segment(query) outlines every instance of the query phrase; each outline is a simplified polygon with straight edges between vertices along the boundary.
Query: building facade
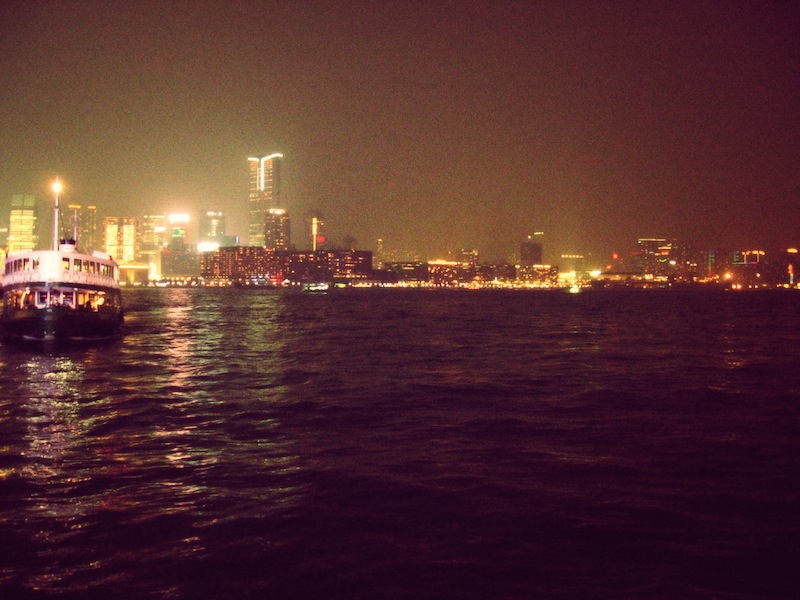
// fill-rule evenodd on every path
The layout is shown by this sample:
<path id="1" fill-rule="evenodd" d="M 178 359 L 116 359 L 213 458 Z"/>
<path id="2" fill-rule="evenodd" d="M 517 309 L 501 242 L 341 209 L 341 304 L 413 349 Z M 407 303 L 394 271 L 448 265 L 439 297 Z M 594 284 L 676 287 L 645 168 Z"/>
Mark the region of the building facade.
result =
<path id="1" fill-rule="evenodd" d="M 364 280 L 372 275 L 372 253 L 368 251 L 357 251 L 342 250 L 313 252 L 291 251 L 275 251 L 260 247 L 238 246 L 221 248 L 213 252 L 206 252 L 201 255 L 201 276 L 207 279 L 256 284 L 279 284 L 285 281 L 296 283 L 336 280 Z"/>
<path id="2" fill-rule="evenodd" d="M 281 168 L 283 155 L 279 153 L 275 153 L 259 158 L 252 157 L 248 159 L 250 168 L 249 189 L 249 195 L 248 246 L 265 246 L 265 226 L 269 209 L 281 207 Z"/>
<path id="3" fill-rule="evenodd" d="M 108 254 L 120 265 L 135 263 L 139 254 L 138 223 L 136 217 L 107 217 L 103 220 L 104 244 L 104 251 Z"/>
<path id="4" fill-rule="evenodd" d="M 267 213 L 265 220 L 265 238 L 264 245 L 267 249 L 274 250 L 289 250 L 291 245 L 290 238 L 290 220 L 286 210 L 278 208 L 270 208 Z"/>
<path id="5" fill-rule="evenodd" d="M 541 265 L 543 262 L 543 246 L 542 241 L 543 235 L 541 232 L 537 232 L 532 235 L 527 236 L 527 239 L 522 242 L 520 248 L 520 265 L 523 267 L 531 267 L 535 265 Z"/>
<path id="6" fill-rule="evenodd" d="M 12 195 L 8 237 L 8 253 L 34 250 L 38 248 L 38 234 L 37 201 L 34 195 Z"/>
<path id="7" fill-rule="evenodd" d="M 84 252 L 91 254 L 95 249 L 99 249 L 97 226 L 97 207 L 93 205 L 69 204 L 67 207 L 67 213 L 60 220 L 62 230 L 61 235 L 62 238 L 75 238 L 79 249 Z"/>
<path id="8" fill-rule="evenodd" d="M 201 215 L 200 222 L 198 251 L 206 251 L 213 250 L 225 244 L 226 238 L 226 222 L 224 214 L 220 211 L 208 210 Z"/>

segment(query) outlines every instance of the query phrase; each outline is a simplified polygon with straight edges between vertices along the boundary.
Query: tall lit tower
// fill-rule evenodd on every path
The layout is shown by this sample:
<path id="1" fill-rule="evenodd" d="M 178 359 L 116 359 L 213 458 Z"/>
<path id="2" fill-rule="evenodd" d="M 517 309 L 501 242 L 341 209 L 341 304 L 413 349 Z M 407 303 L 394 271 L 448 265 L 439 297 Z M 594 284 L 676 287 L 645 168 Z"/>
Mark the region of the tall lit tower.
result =
<path id="1" fill-rule="evenodd" d="M 283 155 L 279 153 L 275 153 L 259 158 L 249 157 L 250 173 L 248 240 L 248 246 L 265 246 L 265 227 L 269 209 L 279 207 L 281 198 L 281 166 Z"/>
<path id="2" fill-rule="evenodd" d="M 105 252 L 113 257 L 118 263 L 123 265 L 135 262 L 138 256 L 138 220 L 133 217 L 106 217 L 103 221 L 104 243 Z"/>
<path id="3" fill-rule="evenodd" d="M 11 253 L 36 249 L 38 244 L 37 225 L 37 202 L 34 195 L 12 195 L 9 223 L 8 244 L 8 253 Z"/>

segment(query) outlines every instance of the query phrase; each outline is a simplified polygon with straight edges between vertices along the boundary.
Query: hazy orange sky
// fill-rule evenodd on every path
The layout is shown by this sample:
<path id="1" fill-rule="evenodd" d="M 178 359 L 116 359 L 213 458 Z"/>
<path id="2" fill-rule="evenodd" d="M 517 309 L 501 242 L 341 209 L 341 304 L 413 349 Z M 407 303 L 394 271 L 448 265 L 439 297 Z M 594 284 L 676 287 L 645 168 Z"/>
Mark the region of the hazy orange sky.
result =
<path id="1" fill-rule="evenodd" d="M 322 210 L 330 239 L 354 235 L 360 248 L 372 249 L 380 236 L 388 249 L 410 249 L 432 259 L 462 247 L 477 248 L 485 259 L 505 259 L 532 231 L 544 231 L 547 257 L 566 252 L 602 254 L 631 247 L 640 236 L 674 237 L 706 247 L 783 246 L 800 243 L 800 6 L 795 2 L 581 2 L 216 2 L 113 2 L 89 0 L 0 3 L 0 202 L 5 215 L 12 193 L 36 193 L 45 198 L 48 181 L 57 173 L 67 182 L 66 200 L 98 203 L 100 212 L 114 215 L 224 209 L 230 233 L 245 234 L 249 156 L 279 151 L 285 154 L 284 190 L 295 233 L 308 210 Z"/>

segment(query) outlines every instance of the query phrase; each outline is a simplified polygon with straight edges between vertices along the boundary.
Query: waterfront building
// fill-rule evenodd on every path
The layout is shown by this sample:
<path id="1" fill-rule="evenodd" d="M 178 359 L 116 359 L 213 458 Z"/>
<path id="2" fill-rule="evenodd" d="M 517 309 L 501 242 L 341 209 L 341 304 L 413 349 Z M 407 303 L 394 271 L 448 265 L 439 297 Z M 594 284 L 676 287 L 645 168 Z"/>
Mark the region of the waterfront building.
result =
<path id="1" fill-rule="evenodd" d="M 423 261 L 394 261 L 384 263 L 385 270 L 400 281 L 412 283 L 420 283 L 429 281 L 430 277 L 428 262 Z"/>
<path id="2" fill-rule="evenodd" d="M 516 280 L 516 269 L 514 265 L 506 263 L 483 263 L 476 265 L 475 280 L 481 283 L 501 282 L 506 283 Z"/>
<path id="3" fill-rule="evenodd" d="M 477 265 L 479 261 L 479 253 L 477 249 L 460 249 L 456 256 L 456 261 L 462 263 L 467 263 L 473 265 Z"/>
<path id="4" fill-rule="evenodd" d="M 215 251 L 205 252 L 201 255 L 201 276 L 207 279 L 228 281 L 236 283 L 251 283 L 255 284 L 280 283 L 283 278 L 282 264 L 279 255 L 275 252 L 262 247 L 240 246 L 233 247 L 221 247 Z"/>
<path id="5" fill-rule="evenodd" d="M 517 269 L 517 280 L 524 283 L 544 287 L 558 286 L 558 280 L 559 270 L 557 266 L 537 264 L 532 265 L 519 265 Z"/>
<path id="6" fill-rule="evenodd" d="M 138 223 L 136 217 L 106 217 L 103 221 L 103 239 L 104 251 L 111 256 L 120 265 L 136 262 L 139 253 L 138 242 Z"/>
<path id="7" fill-rule="evenodd" d="M 270 208 L 267 212 L 265 220 L 264 239 L 264 245 L 267 249 L 276 251 L 289 250 L 291 245 L 290 238 L 290 219 L 285 209 L 277 208 Z"/>
<path id="8" fill-rule="evenodd" d="M 13 195 L 12 198 L 9 219 L 8 246 L 8 253 L 35 250 L 38 246 L 38 234 L 37 201 L 35 195 Z"/>
<path id="9" fill-rule="evenodd" d="M 235 247 L 222 247 L 215 251 L 203 253 L 201 257 L 201 276 L 207 279 L 256 284 L 279 284 L 286 280 L 294 283 L 339 280 L 363 280 L 369 278 L 372 272 L 372 251 L 362 251 L 336 250 L 315 252 L 303 251 L 276 251 L 260 247 L 239 246 Z"/>
<path id="10" fill-rule="evenodd" d="M 371 251 L 367 251 L 350 249 L 327 251 L 328 260 L 331 278 L 336 279 L 344 279 L 349 280 L 366 279 L 372 276 L 372 263 L 373 259 Z"/>
<path id="11" fill-rule="evenodd" d="M 279 153 L 274 153 L 267 156 L 258 158 L 252 157 L 248 158 L 250 167 L 249 194 L 248 246 L 265 246 L 265 226 L 269 209 L 281 206 L 281 168 L 283 155 Z"/>
<path id="12" fill-rule="evenodd" d="M 454 285 L 460 283 L 468 283 L 475 279 L 476 272 L 475 265 L 468 262 L 439 260 L 428 261 L 427 265 L 429 276 L 429 281 L 435 285 Z"/>

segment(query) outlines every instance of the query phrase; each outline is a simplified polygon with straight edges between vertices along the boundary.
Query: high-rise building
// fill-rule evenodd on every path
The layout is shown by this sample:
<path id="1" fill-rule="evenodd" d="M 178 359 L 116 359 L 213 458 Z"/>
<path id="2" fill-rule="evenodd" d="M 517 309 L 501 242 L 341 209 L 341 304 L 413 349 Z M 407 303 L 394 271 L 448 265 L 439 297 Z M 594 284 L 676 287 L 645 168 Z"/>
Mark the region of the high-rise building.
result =
<path id="1" fill-rule="evenodd" d="M 140 256 L 140 260 L 147 263 L 149 268 L 149 278 L 155 280 L 161 278 L 161 253 L 163 249 L 167 247 L 169 240 L 169 234 L 167 226 L 167 218 L 165 214 L 151 214 L 142 216 L 140 231 L 140 244 L 139 248 Z"/>
<path id="2" fill-rule="evenodd" d="M 97 237 L 97 210 L 95 205 L 68 204 L 67 213 L 62 216 L 59 221 L 61 225 L 61 238 L 75 238 L 79 249 L 84 252 L 91 254 L 93 250 L 98 248 Z"/>
<path id="3" fill-rule="evenodd" d="M 143 257 L 151 257 L 157 254 L 168 245 L 169 238 L 169 234 L 167 226 L 167 218 L 165 214 L 156 214 L 154 215 L 144 215 L 141 222 L 140 251 Z"/>
<path id="4" fill-rule="evenodd" d="M 228 239 L 225 233 L 226 225 L 224 214 L 220 211 L 208 210 L 200 216 L 198 252 L 206 252 L 213 251 L 222 246 L 228 245 Z"/>
<path id="5" fill-rule="evenodd" d="M 225 237 L 226 224 L 224 214 L 220 211 L 208 210 L 201 216 L 200 227 L 200 241 L 211 241 L 218 240 Z"/>
<path id="6" fill-rule="evenodd" d="M 161 252 L 161 262 L 162 276 L 169 277 L 191 277 L 199 275 L 200 269 L 200 257 L 189 245 L 188 229 L 190 218 L 188 214 L 170 214 L 167 218 L 169 225 L 169 242 L 167 248 Z"/>
<path id="7" fill-rule="evenodd" d="M 169 214 L 167 218 L 170 227 L 168 247 L 172 250 L 185 250 L 188 246 L 188 227 L 190 220 L 189 214 L 177 213 L 175 214 Z"/>
<path id="8" fill-rule="evenodd" d="M 532 235 L 530 235 L 521 243 L 520 252 L 520 264 L 524 267 L 529 267 L 535 265 L 541 265 L 543 262 L 543 246 L 542 244 L 543 232 L 536 232 Z"/>
<path id="9" fill-rule="evenodd" d="M 284 209 L 276 208 L 270 208 L 266 216 L 265 227 L 264 245 L 267 249 L 276 250 L 288 250 L 290 247 L 290 220 L 288 215 Z"/>
<path id="10" fill-rule="evenodd" d="M 105 252 L 113 257 L 115 261 L 121 265 L 133 263 L 136 261 L 138 254 L 138 225 L 136 217 L 106 217 L 103 221 L 104 243 Z"/>
<path id="11" fill-rule="evenodd" d="M 8 253 L 32 250 L 36 249 L 38 245 L 37 218 L 37 202 L 34 195 L 12 195 L 8 239 Z"/>
<path id="12" fill-rule="evenodd" d="M 250 172 L 248 237 L 248 246 L 265 246 L 265 227 L 269 209 L 281 207 L 281 167 L 283 155 L 279 153 L 275 153 L 259 158 L 249 158 Z"/>

